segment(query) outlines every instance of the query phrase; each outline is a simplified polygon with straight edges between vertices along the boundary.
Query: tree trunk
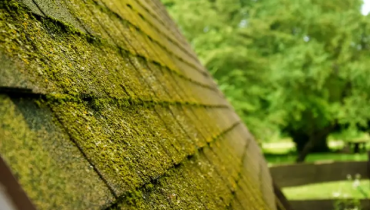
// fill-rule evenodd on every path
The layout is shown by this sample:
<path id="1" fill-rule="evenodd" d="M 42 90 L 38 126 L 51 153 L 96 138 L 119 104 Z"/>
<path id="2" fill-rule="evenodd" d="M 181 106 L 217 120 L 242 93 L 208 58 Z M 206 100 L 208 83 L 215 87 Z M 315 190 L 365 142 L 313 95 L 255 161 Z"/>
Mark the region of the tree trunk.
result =
<path id="1" fill-rule="evenodd" d="M 305 159 L 310 152 L 314 146 L 315 142 L 314 137 L 308 142 L 307 142 L 303 150 L 299 153 L 297 158 L 296 161 L 298 163 L 304 162 Z"/>
<path id="2" fill-rule="evenodd" d="M 310 136 L 306 134 L 302 133 L 297 133 L 299 134 L 292 135 L 293 140 L 296 146 L 296 150 L 298 154 L 299 153 L 302 152 L 305 146 L 309 141 Z M 327 138 L 328 134 L 321 136 L 321 139 L 318 139 L 317 142 L 313 147 L 311 151 L 313 153 L 327 152 L 330 151 L 330 150 L 327 143 Z"/>
<path id="3" fill-rule="evenodd" d="M 302 151 L 309 140 L 309 136 L 307 134 L 299 132 L 298 132 L 291 134 L 291 136 L 295 144 L 297 153 L 303 152 Z"/>
<path id="4" fill-rule="evenodd" d="M 330 151 L 327 142 L 327 138 L 330 133 L 332 126 L 329 126 L 315 133 L 311 134 L 309 139 L 301 151 L 299 151 L 299 154 L 296 160 L 296 162 L 304 162 L 305 159 L 309 153 L 314 152 L 326 152 Z"/>
<path id="5" fill-rule="evenodd" d="M 317 139 L 316 143 L 313 147 L 311 151 L 311 153 L 318 153 L 329 152 L 330 150 L 328 145 L 327 138 L 329 134 L 330 133 L 327 133 L 323 135 L 317 138 L 320 138 L 318 139 Z"/>

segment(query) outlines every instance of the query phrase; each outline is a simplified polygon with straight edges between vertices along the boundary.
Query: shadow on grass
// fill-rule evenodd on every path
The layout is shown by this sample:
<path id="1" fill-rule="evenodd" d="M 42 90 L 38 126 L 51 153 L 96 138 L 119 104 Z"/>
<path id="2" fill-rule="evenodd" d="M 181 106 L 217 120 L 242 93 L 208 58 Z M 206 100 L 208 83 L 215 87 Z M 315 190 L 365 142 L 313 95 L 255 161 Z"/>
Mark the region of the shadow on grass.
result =
<path id="1" fill-rule="evenodd" d="M 366 161 L 367 159 L 367 153 L 363 153 L 355 154 L 340 153 L 337 151 L 333 150 L 332 152 L 322 153 L 312 153 L 308 155 L 305 161 L 306 162 L 328 161 Z M 290 151 L 286 153 L 277 153 L 279 154 L 274 153 L 264 152 L 264 154 L 265 158 L 269 165 L 286 164 L 294 164 L 295 160 L 298 155 L 298 153 L 294 151 Z"/>
<path id="2" fill-rule="evenodd" d="M 265 152 L 264 155 L 265 158 L 268 163 L 271 164 L 275 165 L 276 164 L 283 164 L 294 163 L 296 158 L 298 155 L 298 153 L 294 151 L 289 151 L 291 152 L 283 153 L 284 154 L 280 153 L 276 154 L 277 153 L 271 153 Z"/>

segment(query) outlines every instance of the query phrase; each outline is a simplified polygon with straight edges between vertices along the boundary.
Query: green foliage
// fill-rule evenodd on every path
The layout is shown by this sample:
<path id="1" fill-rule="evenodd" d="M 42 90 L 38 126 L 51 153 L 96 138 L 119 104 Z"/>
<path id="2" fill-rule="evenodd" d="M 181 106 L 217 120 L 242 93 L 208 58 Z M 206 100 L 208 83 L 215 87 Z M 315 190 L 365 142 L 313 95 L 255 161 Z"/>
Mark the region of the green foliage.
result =
<path id="1" fill-rule="evenodd" d="M 362 208 L 360 200 L 357 198 L 348 198 L 348 195 L 346 194 L 341 195 L 341 194 L 340 190 L 339 192 L 335 192 L 335 196 L 339 199 L 335 201 L 334 206 L 335 210 L 353 210 L 351 209 L 361 210 Z M 352 187 L 358 191 L 362 196 L 365 199 L 369 198 L 368 197 L 366 190 L 363 189 L 361 185 L 361 180 L 360 182 L 361 177 L 358 173 L 353 181 L 351 175 L 347 175 L 347 180 L 348 178 L 349 182 L 352 182 Z"/>
<path id="2" fill-rule="evenodd" d="M 168 7 L 171 15 L 178 23 L 183 32 L 193 46 L 201 61 L 211 72 L 216 79 L 221 89 L 226 95 L 238 113 L 244 120 L 250 126 L 251 131 L 259 136 L 270 135 L 278 130 L 273 123 L 267 123 L 273 120 L 266 120 L 266 118 L 273 118 L 274 115 L 268 115 L 269 97 L 269 93 L 272 92 L 268 79 L 269 75 L 268 60 L 258 54 L 260 53 L 249 47 L 253 40 L 245 38 L 244 29 L 248 24 L 247 20 L 250 1 L 228 0 L 220 0 L 216 1 L 200 0 L 181 1 L 177 0 L 163 0 L 164 4 Z"/>
<path id="3" fill-rule="evenodd" d="M 350 128 L 366 127 L 370 119 L 370 82 L 369 40 L 370 17 L 360 14 L 361 0 L 320 1 L 314 0 L 162 0 L 190 42 L 203 63 L 211 72 L 226 95 L 237 111 L 252 131 L 259 139 L 266 140 L 284 128 L 311 134 L 335 124 L 345 125 Z"/>

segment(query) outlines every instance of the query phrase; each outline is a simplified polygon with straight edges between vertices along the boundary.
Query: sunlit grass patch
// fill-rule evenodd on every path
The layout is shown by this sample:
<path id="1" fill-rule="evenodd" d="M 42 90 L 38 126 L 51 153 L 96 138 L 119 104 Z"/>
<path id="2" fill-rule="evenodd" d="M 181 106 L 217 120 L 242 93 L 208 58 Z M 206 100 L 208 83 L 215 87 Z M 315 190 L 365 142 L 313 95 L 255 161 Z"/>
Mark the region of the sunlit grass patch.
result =
<path id="1" fill-rule="evenodd" d="M 294 200 L 317 199 L 333 199 L 341 197 L 341 198 L 345 197 L 352 198 L 363 199 L 367 198 L 363 195 L 357 187 L 354 187 L 354 181 L 350 181 L 346 180 L 347 181 L 326 182 L 328 183 L 313 184 L 301 186 L 291 187 L 284 188 L 283 191 L 289 200 Z M 370 193 L 370 180 L 361 180 L 358 187 L 360 187 L 369 197 Z"/>

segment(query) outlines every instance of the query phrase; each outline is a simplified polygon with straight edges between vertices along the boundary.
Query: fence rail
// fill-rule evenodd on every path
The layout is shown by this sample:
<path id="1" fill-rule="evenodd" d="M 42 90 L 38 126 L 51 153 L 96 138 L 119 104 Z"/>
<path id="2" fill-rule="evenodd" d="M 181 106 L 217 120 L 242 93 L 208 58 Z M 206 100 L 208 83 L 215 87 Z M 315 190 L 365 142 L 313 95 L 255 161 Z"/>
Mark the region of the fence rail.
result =
<path id="1" fill-rule="evenodd" d="M 369 179 L 368 168 L 368 162 L 364 161 L 358 162 L 352 161 L 350 162 L 334 162 L 318 163 L 306 164 L 284 165 L 269 168 L 271 173 L 271 174 L 277 184 L 281 187 L 285 187 L 305 185 L 310 184 L 327 182 L 332 181 L 337 181 L 346 180 L 348 174 L 353 175 L 357 174 L 361 176 L 361 179 Z"/>
<path id="2" fill-rule="evenodd" d="M 270 167 L 270 172 L 276 185 L 275 188 L 276 188 L 275 192 L 276 196 L 284 201 L 285 197 L 281 192 L 279 187 L 287 187 L 298 186 L 317 183 L 346 180 L 348 175 L 360 175 L 360 179 L 370 179 L 370 152 L 368 152 L 368 161 L 360 161 L 338 162 L 329 161 L 323 162 L 309 163 L 285 165 L 282 165 Z M 336 200 L 330 199 L 322 199 L 318 200 L 290 200 L 289 203 L 283 203 L 284 209 L 291 210 L 334 210 L 334 204 Z M 370 209 L 370 199 L 364 199 L 360 201 L 361 209 L 366 210 Z"/>

